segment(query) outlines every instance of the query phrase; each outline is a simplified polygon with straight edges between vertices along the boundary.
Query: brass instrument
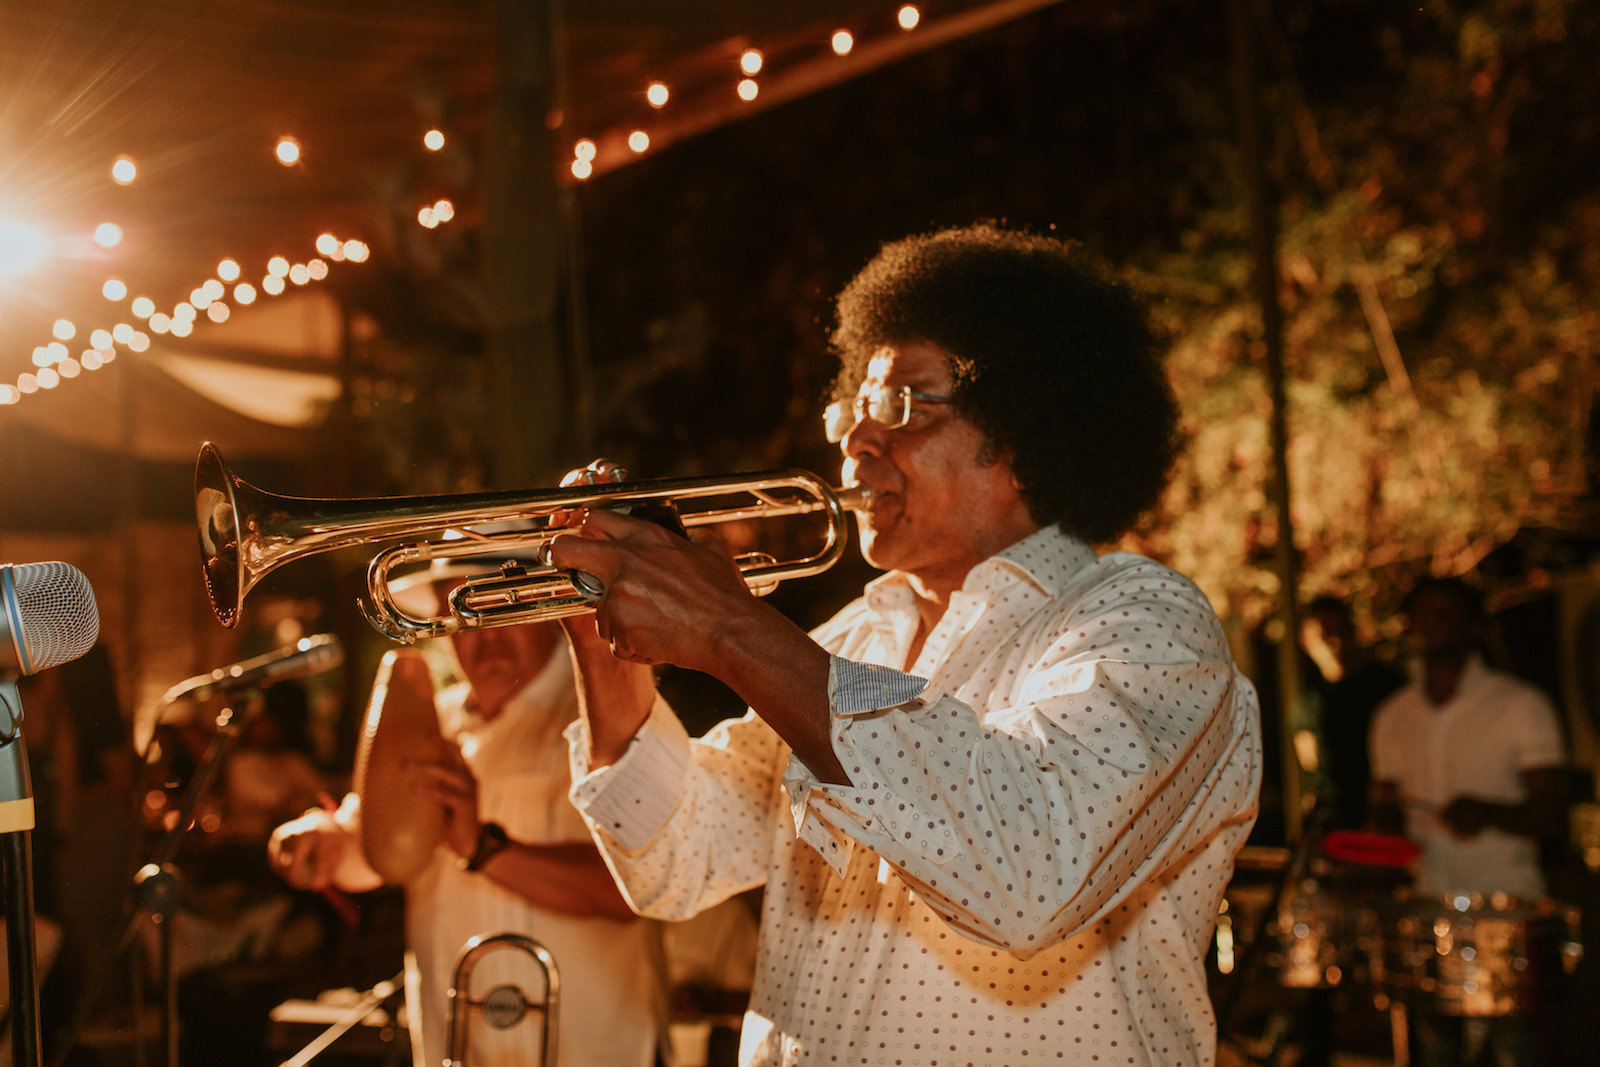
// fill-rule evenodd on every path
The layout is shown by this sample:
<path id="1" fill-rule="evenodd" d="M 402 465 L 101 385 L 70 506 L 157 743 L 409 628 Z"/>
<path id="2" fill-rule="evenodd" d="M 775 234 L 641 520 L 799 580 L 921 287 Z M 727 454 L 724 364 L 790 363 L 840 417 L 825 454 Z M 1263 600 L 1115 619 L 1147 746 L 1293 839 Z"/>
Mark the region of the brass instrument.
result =
<path id="1" fill-rule="evenodd" d="M 466 942 L 457 958 L 450 988 L 447 993 L 447 1067 L 463 1067 L 468 1061 L 468 1024 L 471 1012 L 482 1012 L 487 1024 L 496 1029 L 507 1029 L 519 1023 L 529 1014 L 542 1014 L 543 1020 L 539 1066 L 544 1067 L 555 1063 L 559 991 L 559 975 L 552 955 L 533 938 L 514 933 L 474 936 Z M 523 991 L 511 985 L 496 986 L 479 999 L 474 999 L 467 990 L 476 963 L 485 955 L 498 949 L 511 949 L 523 952 L 537 963 L 545 978 L 545 996 L 538 1002 L 529 1001 Z"/>
<path id="2" fill-rule="evenodd" d="M 368 598 L 361 607 L 369 622 L 383 635 L 404 643 L 479 628 L 552 620 L 592 610 L 599 595 L 591 576 L 511 562 L 501 564 L 499 572 L 471 578 L 451 593 L 448 615 L 417 618 L 400 611 L 389 589 L 389 572 L 398 565 L 447 558 L 539 553 L 564 528 L 551 525 L 561 512 L 593 508 L 631 509 L 671 503 L 685 528 L 819 513 L 827 522 L 819 548 L 799 558 L 779 560 L 765 553 L 746 553 L 735 560 L 748 587 L 763 596 L 784 580 L 822 573 L 842 557 L 844 512 L 870 506 L 871 491 L 857 486 L 837 490 L 815 474 L 793 469 L 724 476 L 589 484 L 556 489 L 340 500 L 278 496 L 252 486 L 228 470 L 218 450 L 208 442 L 200 449 L 195 478 L 195 502 L 206 585 L 215 614 L 225 627 L 237 625 L 246 593 L 275 568 L 310 555 L 355 546 L 399 541 L 374 555 L 368 566 Z M 473 529 L 512 522 L 524 528 L 489 533 Z"/>

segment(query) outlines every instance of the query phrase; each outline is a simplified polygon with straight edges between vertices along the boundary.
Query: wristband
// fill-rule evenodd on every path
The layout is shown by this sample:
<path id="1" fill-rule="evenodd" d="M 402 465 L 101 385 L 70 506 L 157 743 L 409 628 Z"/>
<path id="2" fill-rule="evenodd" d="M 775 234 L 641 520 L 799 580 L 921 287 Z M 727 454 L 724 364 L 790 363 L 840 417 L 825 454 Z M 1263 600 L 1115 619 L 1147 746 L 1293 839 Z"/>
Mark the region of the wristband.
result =
<path id="1" fill-rule="evenodd" d="M 471 872 L 478 872 L 495 855 L 506 848 L 511 843 L 507 833 L 502 826 L 494 822 L 487 822 L 480 825 L 477 841 L 472 855 L 462 863 L 462 869 Z"/>

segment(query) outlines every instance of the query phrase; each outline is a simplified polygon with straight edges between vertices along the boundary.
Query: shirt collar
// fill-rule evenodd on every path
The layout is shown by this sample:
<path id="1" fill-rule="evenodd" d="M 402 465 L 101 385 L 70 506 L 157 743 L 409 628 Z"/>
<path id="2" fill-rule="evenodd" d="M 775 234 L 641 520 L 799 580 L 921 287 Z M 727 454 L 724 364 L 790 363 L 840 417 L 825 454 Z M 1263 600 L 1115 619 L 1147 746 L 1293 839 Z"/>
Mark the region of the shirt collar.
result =
<path id="1" fill-rule="evenodd" d="M 981 595 L 1021 580 L 1048 597 L 1060 594 L 1076 576 L 1097 559 L 1095 551 L 1086 543 L 1051 524 L 1016 542 L 972 568 L 963 581 L 963 591 Z M 872 580 L 863 590 L 868 606 L 882 614 L 909 608 L 914 598 L 908 574 L 901 571 L 892 571 Z"/>

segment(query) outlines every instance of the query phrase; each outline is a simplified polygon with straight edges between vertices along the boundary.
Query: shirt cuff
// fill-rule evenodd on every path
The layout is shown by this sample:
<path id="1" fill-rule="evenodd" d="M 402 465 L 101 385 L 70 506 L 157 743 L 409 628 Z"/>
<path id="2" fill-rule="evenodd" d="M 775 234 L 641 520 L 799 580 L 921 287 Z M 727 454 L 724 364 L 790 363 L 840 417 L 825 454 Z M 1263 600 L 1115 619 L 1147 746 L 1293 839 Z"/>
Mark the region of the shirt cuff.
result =
<path id="1" fill-rule="evenodd" d="M 665 824 L 684 796 L 692 753 L 688 733 L 659 695 L 648 717 L 621 758 L 613 764 L 591 771 L 588 766 L 588 733 L 581 718 L 566 729 L 573 783 L 569 795 L 573 804 L 592 826 L 602 831 L 629 852 L 646 846 Z"/>
<path id="2" fill-rule="evenodd" d="M 829 700 L 833 715 L 848 717 L 904 705 L 920 698 L 928 686 L 928 680 L 891 668 L 853 661 L 830 655 L 829 684 Z"/>

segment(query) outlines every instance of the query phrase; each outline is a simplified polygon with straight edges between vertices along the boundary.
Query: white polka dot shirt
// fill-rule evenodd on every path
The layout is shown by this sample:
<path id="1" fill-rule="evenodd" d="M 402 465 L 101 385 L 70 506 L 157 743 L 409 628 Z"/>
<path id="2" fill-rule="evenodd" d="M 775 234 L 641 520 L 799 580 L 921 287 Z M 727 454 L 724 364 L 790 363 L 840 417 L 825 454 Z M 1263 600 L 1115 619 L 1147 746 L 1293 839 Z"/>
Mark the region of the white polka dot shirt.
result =
<path id="1" fill-rule="evenodd" d="M 953 1065 L 1046 1062 L 1180 1065 L 1213 1063 L 1217 1033 L 1202 964 L 1234 856 L 1253 822 L 1262 771 L 1255 691 L 1233 664 L 1219 623 L 1202 594 L 1186 579 L 1146 558 L 1120 554 L 1097 558 L 1087 545 L 1048 527 L 974 568 L 907 673 L 901 672 L 918 623 L 905 577 L 887 574 L 813 636 L 835 655 L 830 678 L 833 747 L 852 785 L 823 784 L 752 713 L 693 741 L 660 701 L 624 758 L 590 774 L 581 724 L 571 729 L 574 795 L 635 909 L 658 918 L 684 918 L 747 887 L 766 885 L 756 983 L 741 1045 L 741 1062 Z"/>

